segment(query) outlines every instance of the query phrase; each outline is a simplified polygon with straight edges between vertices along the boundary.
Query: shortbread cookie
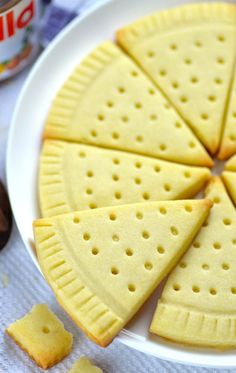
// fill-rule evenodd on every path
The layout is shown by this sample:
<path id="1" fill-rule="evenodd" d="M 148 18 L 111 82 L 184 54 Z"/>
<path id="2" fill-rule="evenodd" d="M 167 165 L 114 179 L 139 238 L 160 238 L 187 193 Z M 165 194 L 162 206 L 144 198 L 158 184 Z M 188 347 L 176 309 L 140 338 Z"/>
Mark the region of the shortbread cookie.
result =
<path id="1" fill-rule="evenodd" d="M 54 100 L 47 119 L 44 137 L 48 138 L 61 139 L 84 143 L 142 154 L 187 164 L 202 166 L 212 166 L 212 161 L 205 150 L 177 113 L 169 104 L 160 92 L 133 61 L 111 42 L 105 42 L 88 55 L 75 70 L 62 87 Z"/>
<path id="2" fill-rule="evenodd" d="M 230 195 L 232 199 L 236 206 L 236 172 L 226 171 L 225 170 L 222 174 L 222 177 L 225 184 Z"/>
<path id="3" fill-rule="evenodd" d="M 236 155 L 234 156 L 228 160 L 226 164 L 225 165 L 225 170 L 229 171 L 233 171 L 236 172 Z"/>
<path id="4" fill-rule="evenodd" d="M 227 159 L 235 153 L 236 153 L 236 71 L 235 69 L 234 76 L 234 81 L 231 90 L 229 98 L 229 101 L 226 114 L 224 130 L 218 158 L 222 160 Z"/>
<path id="5" fill-rule="evenodd" d="M 102 370 L 91 363 L 88 358 L 87 358 L 83 356 L 77 361 L 69 371 L 68 373 L 102 373 Z"/>
<path id="6" fill-rule="evenodd" d="M 222 177 L 229 193 L 234 203 L 236 204 L 236 155 L 231 158 L 228 161 L 225 165 L 225 170 L 222 174 Z"/>
<path id="7" fill-rule="evenodd" d="M 217 151 L 219 144 L 228 91 L 232 75 L 235 56 L 236 34 L 236 6 L 232 4 L 220 3 L 205 3 L 184 6 L 156 13 L 146 17 L 120 30 L 117 35 L 118 42 L 142 67 L 178 110 L 209 151 L 213 154 Z"/>
<path id="8" fill-rule="evenodd" d="M 51 218 L 39 219 L 34 222 L 34 231 L 37 255 L 42 270 L 53 290 L 59 302 L 72 318 L 86 333 L 93 340 L 101 346 L 107 346 L 138 310 L 160 282 L 173 267 L 185 251 L 207 217 L 211 204 L 210 200 L 185 200 L 181 201 L 150 202 L 111 207 L 56 216 Z"/>
<path id="9" fill-rule="evenodd" d="M 103 207 L 150 200 L 161 200 L 184 199 L 189 198 L 196 194 L 210 177 L 210 171 L 206 168 L 186 166 L 128 153 L 99 148 L 85 145 L 52 140 L 45 140 L 40 161 L 39 189 L 41 213 L 43 217 L 47 217 L 69 212 L 99 207 Z"/>
<path id="10" fill-rule="evenodd" d="M 22 318 L 11 324 L 6 330 L 6 331 L 22 349 L 28 353 L 29 355 L 41 368 L 46 369 L 52 366 L 60 361 L 71 352 L 73 338 L 71 334 L 65 330 L 61 321 L 57 318 L 53 312 L 49 310 L 46 304 L 38 304 L 33 307 L 31 311 Z"/>
<path id="11" fill-rule="evenodd" d="M 179 264 L 171 274 L 165 286 L 157 307 L 150 329 L 154 334 L 182 343 L 225 349 L 236 347 L 236 318 L 235 314 L 236 306 L 236 278 L 235 274 L 236 260 L 236 211 L 220 179 L 215 177 L 210 183 L 206 191 L 206 196 L 213 201 L 214 205 L 207 221 L 201 229 L 188 252 L 184 255 Z"/>

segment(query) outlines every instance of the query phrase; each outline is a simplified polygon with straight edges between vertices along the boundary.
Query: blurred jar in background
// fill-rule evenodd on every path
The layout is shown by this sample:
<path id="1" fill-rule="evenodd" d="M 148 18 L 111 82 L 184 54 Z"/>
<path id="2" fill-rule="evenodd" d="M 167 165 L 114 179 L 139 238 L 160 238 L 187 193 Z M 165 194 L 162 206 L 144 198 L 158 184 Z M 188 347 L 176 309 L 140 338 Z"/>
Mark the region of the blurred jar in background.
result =
<path id="1" fill-rule="evenodd" d="M 0 0 L 0 81 L 11 77 L 21 70 L 33 60 L 39 49 L 39 20 L 41 12 L 40 0 Z"/>

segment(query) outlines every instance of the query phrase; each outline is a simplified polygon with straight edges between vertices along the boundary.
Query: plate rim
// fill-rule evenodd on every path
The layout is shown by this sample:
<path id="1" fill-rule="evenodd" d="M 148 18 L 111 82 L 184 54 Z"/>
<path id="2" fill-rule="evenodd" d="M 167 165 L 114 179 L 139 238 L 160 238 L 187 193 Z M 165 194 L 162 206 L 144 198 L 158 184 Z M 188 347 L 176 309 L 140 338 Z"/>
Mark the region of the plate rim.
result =
<path id="1" fill-rule="evenodd" d="M 96 3 L 84 10 L 83 14 L 76 18 L 59 33 L 56 37 L 42 53 L 32 67 L 24 83 L 18 96 L 11 120 L 8 135 L 6 151 L 6 176 L 7 188 L 9 193 L 9 197 L 17 227 L 26 249 L 32 260 L 39 271 L 42 275 L 38 262 L 32 252 L 28 247 L 26 240 L 20 228 L 19 219 L 15 216 L 14 209 L 14 205 L 12 195 L 11 170 L 11 154 L 12 144 L 14 137 L 14 133 L 17 126 L 17 117 L 26 93 L 33 77 L 37 75 L 37 71 L 47 58 L 48 55 L 75 27 L 85 19 L 99 10 L 99 9 L 104 8 L 111 3 L 114 3 L 120 0 L 104 0 L 101 2 Z M 160 353 L 157 344 L 155 350 L 149 348 L 142 345 L 137 337 L 131 336 L 131 333 L 124 329 L 115 339 L 126 345 L 139 351 L 156 357 L 163 360 L 179 363 L 184 365 L 213 368 L 236 368 L 236 354 L 235 357 L 235 362 L 231 363 L 227 361 L 227 355 L 220 355 L 223 353 L 219 351 L 219 355 L 212 355 L 209 362 L 209 358 L 207 348 L 204 354 L 196 349 L 188 353 L 187 351 L 181 350 L 181 344 L 177 345 L 180 351 L 173 350 L 173 354 L 167 351 L 163 351 Z M 216 359 L 217 365 L 213 363 L 213 359 Z M 170 342 L 168 347 L 171 349 L 172 342 Z M 200 362 L 200 356 L 204 357 Z"/>

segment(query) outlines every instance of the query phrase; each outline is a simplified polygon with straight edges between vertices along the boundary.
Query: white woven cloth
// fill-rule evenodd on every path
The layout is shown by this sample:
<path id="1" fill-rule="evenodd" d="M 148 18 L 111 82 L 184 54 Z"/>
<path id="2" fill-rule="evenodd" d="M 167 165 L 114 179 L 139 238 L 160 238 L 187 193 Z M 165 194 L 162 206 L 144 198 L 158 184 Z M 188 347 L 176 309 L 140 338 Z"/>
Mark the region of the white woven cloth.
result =
<path id="1" fill-rule="evenodd" d="M 217 372 L 216 369 L 195 368 L 188 366 L 184 366 L 163 361 L 128 348 L 115 341 L 106 349 L 100 348 L 89 341 L 73 323 L 57 303 L 53 294 L 31 260 L 23 244 L 15 225 L 10 240 L 4 250 L 0 252 L 0 373 L 32 373 L 43 372 L 28 357 L 25 353 L 21 351 L 9 337 L 4 332 L 5 328 L 12 322 L 21 317 L 36 303 L 47 303 L 63 322 L 66 328 L 73 334 L 74 338 L 73 350 L 70 356 L 65 359 L 54 367 L 48 370 L 51 373 L 66 373 L 73 363 L 76 360 L 82 355 L 86 355 L 90 358 L 107 373 L 198 373 Z M 12 114 L 17 97 L 27 75 L 29 70 L 25 70 L 15 78 L 5 83 L 0 84 L 0 178 L 5 182 L 5 153 L 8 131 Z M 221 369 L 220 373 L 225 373 L 230 371 Z"/>

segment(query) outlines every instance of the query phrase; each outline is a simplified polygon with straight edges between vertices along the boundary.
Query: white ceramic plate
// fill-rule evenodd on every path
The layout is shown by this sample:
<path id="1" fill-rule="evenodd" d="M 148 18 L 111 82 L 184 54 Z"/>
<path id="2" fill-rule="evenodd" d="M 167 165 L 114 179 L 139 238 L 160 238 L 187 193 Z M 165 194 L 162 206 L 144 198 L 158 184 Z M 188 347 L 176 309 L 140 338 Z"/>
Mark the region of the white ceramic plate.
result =
<path id="1" fill-rule="evenodd" d="M 76 64 L 92 49 L 102 41 L 113 38 L 115 30 L 132 21 L 156 10 L 185 3 L 185 0 L 150 0 L 146 1 L 140 0 L 110 0 L 94 8 L 80 19 L 76 20 L 65 29 L 40 57 L 31 72 L 25 84 L 20 96 L 14 113 L 10 131 L 7 153 L 7 179 L 10 198 L 17 225 L 27 249 L 35 265 L 39 268 L 33 249 L 32 221 L 39 216 L 37 190 L 37 178 L 39 154 L 41 145 L 41 136 L 47 111 L 56 92 Z M 188 364 L 221 367 L 236 367 L 236 351 L 226 352 L 217 352 L 210 350 L 189 348 L 167 342 L 148 333 L 148 329 L 156 303 L 158 292 L 156 292 L 126 329 L 121 332 L 118 338 L 122 342 L 134 348 L 161 358 Z"/>

